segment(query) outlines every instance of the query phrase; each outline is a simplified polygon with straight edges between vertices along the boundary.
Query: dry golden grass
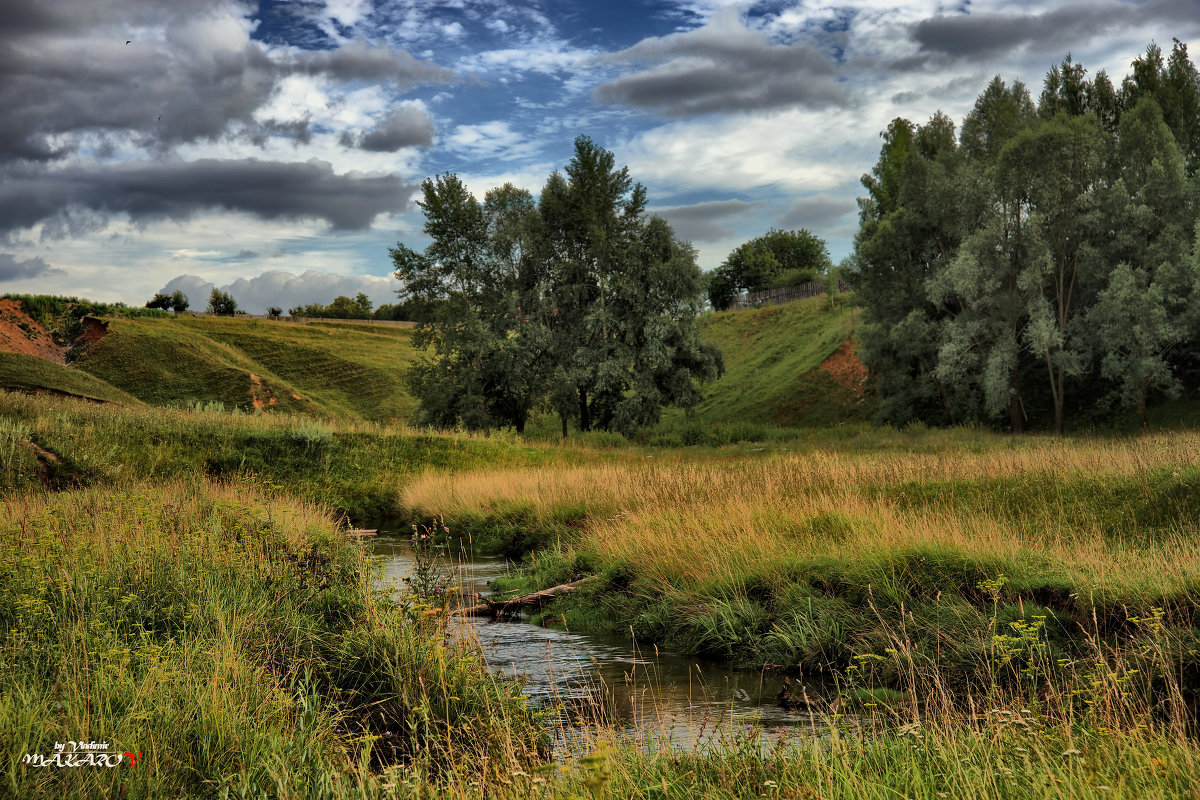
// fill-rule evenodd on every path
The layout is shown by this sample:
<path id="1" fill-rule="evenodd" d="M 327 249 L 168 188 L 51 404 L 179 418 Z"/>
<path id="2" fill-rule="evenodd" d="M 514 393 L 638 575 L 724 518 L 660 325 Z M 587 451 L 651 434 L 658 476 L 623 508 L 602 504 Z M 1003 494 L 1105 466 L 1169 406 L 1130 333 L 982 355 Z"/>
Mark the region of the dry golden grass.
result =
<path id="1" fill-rule="evenodd" d="M 1180 471 L 1198 463 L 1200 436 L 1193 432 L 1133 439 L 1005 440 L 979 453 L 953 447 L 930 453 L 817 451 L 751 456 L 702 455 L 579 466 L 560 465 L 423 476 L 403 492 L 403 504 L 432 515 L 485 517 L 518 511 L 533 527 L 568 510 L 585 519 L 579 545 L 607 558 L 637 563 L 640 574 L 665 581 L 731 580 L 796 557 L 870 558 L 919 549 L 950 549 L 977 559 L 1050 566 L 1076 586 L 1136 592 L 1140 587 L 1175 583 L 1200 563 L 1200 543 L 1182 524 L 1161 532 L 1154 541 L 1125 542 L 1113 532 L 1113 510 L 1108 517 L 1079 516 L 1069 495 L 1075 482 L 1102 483 L 1146 479 L 1153 473 Z M 971 506 L 952 487 L 961 483 L 1024 486 L 1010 515 Z M 907 488 L 950 485 L 946 498 L 906 504 Z"/>

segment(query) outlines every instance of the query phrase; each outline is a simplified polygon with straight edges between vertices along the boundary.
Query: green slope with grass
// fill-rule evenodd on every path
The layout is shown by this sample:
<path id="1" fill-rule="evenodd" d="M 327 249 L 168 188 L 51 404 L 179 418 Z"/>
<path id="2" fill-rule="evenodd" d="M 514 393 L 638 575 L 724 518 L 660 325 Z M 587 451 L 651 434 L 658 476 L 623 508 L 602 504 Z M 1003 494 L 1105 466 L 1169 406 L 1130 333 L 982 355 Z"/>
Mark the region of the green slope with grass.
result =
<path id="1" fill-rule="evenodd" d="M 141 404 L 137 398 L 88 373 L 35 356 L 21 353 L 0 352 L 0 387 L 27 391 L 47 391 L 52 393 L 69 395 L 86 399 L 133 405 Z"/>
<path id="2" fill-rule="evenodd" d="M 852 338 L 858 312 L 843 300 L 832 306 L 826 296 L 758 309 L 712 313 L 703 320 L 703 337 L 723 350 L 726 370 L 724 376 L 705 389 L 705 399 L 696 410 L 695 420 L 700 424 L 751 423 L 796 427 L 813 427 L 869 418 L 869 409 L 852 386 L 845 385 L 820 367 Z"/>
<path id="3" fill-rule="evenodd" d="M 228 408 L 250 409 L 257 406 L 269 410 L 377 420 L 403 420 L 411 416 L 414 404 L 403 382 L 403 372 L 416 355 L 411 342 L 411 330 L 392 326 L 310 323 L 186 316 L 175 319 L 112 319 L 107 336 L 80 350 L 75 366 L 154 406 L 217 402 Z"/>

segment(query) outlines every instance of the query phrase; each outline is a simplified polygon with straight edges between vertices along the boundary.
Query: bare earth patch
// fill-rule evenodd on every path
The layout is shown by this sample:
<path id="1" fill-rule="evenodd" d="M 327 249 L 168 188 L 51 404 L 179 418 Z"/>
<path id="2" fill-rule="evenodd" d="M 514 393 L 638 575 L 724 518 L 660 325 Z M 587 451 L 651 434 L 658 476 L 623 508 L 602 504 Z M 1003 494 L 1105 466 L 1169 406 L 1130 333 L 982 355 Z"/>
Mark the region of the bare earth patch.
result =
<path id="1" fill-rule="evenodd" d="M 840 384 L 852 390 L 860 402 L 865 398 L 865 386 L 868 374 L 867 369 L 857 356 L 855 342 L 848 339 L 839 349 L 822 363 L 819 368 L 825 371 Z"/>
<path id="2" fill-rule="evenodd" d="M 65 355 L 66 349 L 55 344 L 43 327 L 22 310 L 19 302 L 9 299 L 2 299 L 0 303 L 0 351 L 20 353 L 50 360 L 60 364 L 65 363 Z"/>

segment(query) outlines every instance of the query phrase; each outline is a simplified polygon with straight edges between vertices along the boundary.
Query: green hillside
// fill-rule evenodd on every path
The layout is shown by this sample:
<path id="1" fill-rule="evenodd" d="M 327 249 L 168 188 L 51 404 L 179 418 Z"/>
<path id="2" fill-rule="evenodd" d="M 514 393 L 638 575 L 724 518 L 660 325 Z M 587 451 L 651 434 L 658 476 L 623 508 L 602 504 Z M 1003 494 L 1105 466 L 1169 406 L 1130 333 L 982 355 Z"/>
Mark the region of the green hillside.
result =
<path id="1" fill-rule="evenodd" d="M 402 373 L 415 354 L 411 344 L 411 330 L 393 326 L 339 323 L 296 323 L 250 319 L 183 316 L 175 319 L 112 319 L 106 336 L 82 349 L 74 366 L 150 404 L 161 405 L 217 401 L 228 407 L 248 409 L 257 406 L 274 410 L 369 419 L 408 419 L 414 404 L 403 384 Z"/>
<path id="2" fill-rule="evenodd" d="M 108 318 L 106 335 L 76 346 L 71 367 L 33 356 L 0 353 L 0 386 L 23 389 L 44 389 L 101 400 L 167 406 L 206 402 L 246 410 L 250 408 L 372 420 L 409 420 L 417 407 L 404 382 L 403 373 L 416 356 L 410 328 L 339 320 L 301 323 L 257 319 L 184 315 L 176 318 Z M 697 409 L 692 425 L 715 426 L 742 423 L 788 427 L 814 427 L 869 417 L 862 393 L 862 370 L 849 345 L 857 314 L 846 302 L 831 307 L 827 297 L 756 309 L 715 313 L 703 318 L 703 336 L 724 351 L 726 375 L 705 388 L 706 399 Z M 670 411 L 663 427 L 669 430 L 683 423 L 683 412 Z M 558 424 L 547 416 L 536 428 L 544 435 L 554 435 Z"/>
<path id="3" fill-rule="evenodd" d="M 852 337 L 858 313 L 844 301 L 831 307 L 827 297 L 816 298 L 757 309 L 720 312 L 709 315 L 703 322 L 703 336 L 724 351 L 726 374 L 704 390 L 706 399 L 696 410 L 696 421 L 709 424 L 745 422 L 795 427 L 826 425 L 869 417 L 869 410 L 862 397 L 861 375 L 854 374 L 858 363 L 847 343 Z"/>
<path id="4" fill-rule="evenodd" d="M 39 357 L 22 353 L 0 352 L 0 387 L 32 391 L 47 391 L 88 399 L 119 403 L 127 405 L 140 405 L 139 401 L 133 396 L 88 373 Z"/>

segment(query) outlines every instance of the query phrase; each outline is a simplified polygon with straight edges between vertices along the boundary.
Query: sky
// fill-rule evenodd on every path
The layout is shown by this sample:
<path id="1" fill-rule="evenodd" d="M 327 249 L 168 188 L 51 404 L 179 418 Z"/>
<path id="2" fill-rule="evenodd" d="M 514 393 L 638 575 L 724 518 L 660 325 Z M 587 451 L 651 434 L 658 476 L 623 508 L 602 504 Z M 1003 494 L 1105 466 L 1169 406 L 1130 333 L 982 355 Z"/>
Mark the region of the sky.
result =
<path id="1" fill-rule="evenodd" d="M 201 308 L 213 286 L 227 290 L 251 313 L 366 292 L 377 305 L 395 300 L 388 248 L 400 241 L 419 249 L 427 244 L 417 200 L 423 179 L 456 172 L 478 196 L 508 181 L 537 194 L 551 172 L 565 166 L 581 133 L 609 150 L 649 192 L 650 207 L 696 247 L 701 268 L 713 269 L 739 244 L 772 228 L 807 229 L 826 240 L 835 263 L 851 252 L 862 177 L 878 159 L 881 131 L 898 115 L 920 123 L 940 109 L 959 123 L 992 76 L 1024 81 L 1036 97 L 1045 73 L 1069 52 L 1093 74 L 1104 68 L 1117 82 L 1152 40 L 1168 51 L 1174 37 L 1200 52 L 1200 0 L 1011 1 L 773 0 L 544 0 L 257 0 L 3 0 L 0 40 L 0 292 L 54 293 L 141 305 L 157 291 L 181 289 Z"/>

